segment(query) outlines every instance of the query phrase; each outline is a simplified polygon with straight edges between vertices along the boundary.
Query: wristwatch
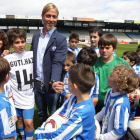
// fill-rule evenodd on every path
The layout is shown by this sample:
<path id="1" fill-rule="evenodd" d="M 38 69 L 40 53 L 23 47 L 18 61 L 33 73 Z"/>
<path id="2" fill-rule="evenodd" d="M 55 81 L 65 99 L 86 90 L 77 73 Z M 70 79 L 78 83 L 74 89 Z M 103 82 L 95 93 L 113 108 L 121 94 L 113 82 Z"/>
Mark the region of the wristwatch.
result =
<path id="1" fill-rule="evenodd" d="M 48 83 L 52 85 L 55 81 L 56 82 L 57 81 L 53 80 Z"/>

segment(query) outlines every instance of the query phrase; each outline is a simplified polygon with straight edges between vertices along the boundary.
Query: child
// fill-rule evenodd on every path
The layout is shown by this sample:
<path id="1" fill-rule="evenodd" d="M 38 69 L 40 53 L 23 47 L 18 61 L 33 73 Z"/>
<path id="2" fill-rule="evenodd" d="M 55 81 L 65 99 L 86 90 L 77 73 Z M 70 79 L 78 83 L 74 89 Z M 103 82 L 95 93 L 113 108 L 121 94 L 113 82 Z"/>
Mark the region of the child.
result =
<path id="1" fill-rule="evenodd" d="M 138 60 L 138 56 L 136 52 L 132 51 L 126 51 L 125 53 L 124 51 L 122 58 L 127 61 L 130 65 L 132 68 L 136 63 L 137 65 Z"/>
<path id="2" fill-rule="evenodd" d="M 78 54 L 77 58 L 77 62 L 80 63 L 81 63 L 91 66 L 95 65 L 97 59 L 97 55 L 95 51 L 91 48 L 84 47 Z M 96 108 L 97 101 L 98 103 L 99 85 L 99 78 L 97 74 L 95 74 L 95 84 L 92 88 L 89 93 L 91 98 L 92 98 L 93 103 Z"/>
<path id="3" fill-rule="evenodd" d="M 14 99 L 12 91 L 10 87 L 10 82 L 7 82 L 4 86 L 4 88 L 6 99 L 7 97 L 12 107 L 12 111 L 14 116 L 15 123 L 17 120 L 17 116 L 14 103 Z"/>
<path id="4" fill-rule="evenodd" d="M 12 107 L 8 100 L 7 99 L 5 95 L 4 85 L 6 84 L 9 79 L 9 76 L 10 66 L 6 59 L 0 57 L 0 140 L 4 139 L 11 140 L 15 140 L 16 131 L 15 124 L 14 116 L 12 111 Z"/>
<path id="5" fill-rule="evenodd" d="M 4 50 L 9 52 L 9 48 L 10 48 L 8 41 L 8 39 L 6 35 L 3 30 L 0 29 L 0 56 L 4 56 L 3 55 Z"/>
<path id="6" fill-rule="evenodd" d="M 104 107 L 102 109 L 99 113 L 95 115 L 95 119 L 96 119 L 100 122 L 102 119 L 102 134 L 97 134 L 96 136 L 97 140 L 102 140 L 100 139 L 109 140 L 117 140 L 122 138 L 125 134 L 127 130 L 128 123 L 130 111 L 130 104 L 127 94 L 133 91 L 137 88 L 139 83 L 138 81 L 138 77 L 133 70 L 133 69 L 128 66 L 121 64 L 116 66 L 115 66 L 113 70 L 111 75 L 108 76 L 108 80 L 107 85 L 111 87 L 112 88 L 108 90 L 106 96 L 104 103 Z"/>
<path id="7" fill-rule="evenodd" d="M 68 83 L 69 69 L 71 66 L 76 64 L 76 59 L 74 53 L 70 51 L 68 51 L 67 54 L 66 59 L 64 63 L 63 68 L 66 72 L 66 74 L 63 81 L 64 85 L 64 88 L 61 94 L 62 94 L 62 96 L 66 98 L 63 99 L 62 97 L 63 101 L 62 102 L 66 101 L 64 100 L 70 97 L 71 95 L 71 94 L 68 88 Z"/>
<path id="8" fill-rule="evenodd" d="M 128 62 L 133 69 L 134 66 L 134 70 L 136 73 L 137 74 L 136 66 L 138 61 L 138 56 L 136 52 L 132 51 L 126 51 L 125 53 L 124 51 L 122 58 Z M 136 107 L 132 107 L 134 108 L 131 108 L 130 119 L 135 117 L 136 109 Z M 131 95 L 132 97 L 132 94 Z M 131 103 L 131 100 L 130 101 Z"/>
<path id="9" fill-rule="evenodd" d="M 82 48 L 78 47 L 77 46 L 79 42 L 79 35 L 77 33 L 74 33 L 70 34 L 69 38 L 69 42 L 70 46 L 68 47 L 68 51 L 72 51 L 75 55 L 76 58 L 77 56 L 77 55 Z"/>
<path id="10" fill-rule="evenodd" d="M 137 62 L 133 67 L 134 70 L 139 77 L 140 79 L 140 44 L 137 48 L 136 52 L 138 56 L 138 61 Z"/>
<path id="11" fill-rule="evenodd" d="M 95 72 L 99 77 L 99 99 L 98 103 L 96 107 L 96 112 L 100 111 L 104 104 L 104 99 L 107 91 L 110 87 L 107 85 L 108 75 L 112 74 L 111 73 L 110 69 L 113 69 L 115 65 L 120 64 L 124 64 L 129 65 L 128 62 L 127 62 L 121 58 L 114 56 L 113 57 L 113 53 L 117 46 L 117 40 L 115 36 L 109 33 L 103 35 L 102 36 L 99 41 L 99 50 L 101 55 L 97 60 L 96 64 L 92 67 Z"/>
<path id="12" fill-rule="evenodd" d="M 34 105 L 34 101 L 33 82 L 33 55 L 32 51 L 28 51 L 28 52 L 25 51 L 26 39 L 26 34 L 23 29 L 17 28 L 18 29 L 13 28 L 8 31 L 8 37 L 9 43 L 14 50 L 14 53 L 6 56 L 5 58 L 9 61 L 11 67 L 10 74 L 10 84 L 15 100 L 15 106 L 17 114 L 18 119 L 17 123 L 17 127 L 19 130 L 23 139 L 30 140 L 32 140 L 34 131 L 33 125 Z M 23 125 L 23 121 L 24 121 L 25 127 L 25 129 Z"/>
<path id="13" fill-rule="evenodd" d="M 138 55 L 140 59 L 140 44 L 137 48 L 136 52 Z"/>
<path id="14" fill-rule="evenodd" d="M 3 30 L 0 29 L 0 56 L 3 56 L 4 52 L 4 51 L 8 53 L 9 53 L 9 49 L 10 47 L 8 41 L 8 39 L 6 35 Z M 15 123 L 17 120 L 17 118 L 14 105 L 13 99 L 13 95 L 10 88 L 9 84 L 8 83 L 10 82 L 7 82 L 4 86 L 5 91 L 5 95 L 8 99 L 9 97 L 9 101 L 12 105 L 12 108 L 14 113 Z"/>
<path id="15" fill-rule="evenodd" d="M 139 57 L 136 52 L 130 51 L 126 51 L 125 53 L 124 51 L 122 58 L 126 60 L 131 66 L 139 77 L 140 75 L 140 68 Z"/>
<path id="16" fill-rule="evenodd" d="M 57 139 L 62 140 L 62 139 L 66 140 L 70 139 L 81 140 L 91 140 L 94 138 L 95 134 L 95 119 L 94 121 L 95 110 L 93 105 L 92 100 L 89 95 L 89 91 L 93 86 L 95 82 L 95 75 L 91 67 L 83 64 L 78 64 L 70 67 L 69 72 L 69 79 L 68 87 L 70 91 L 72 94 L 65 102 L 62 107 L 58 109 L 55 113 L 56 114 L 61 114 L 67 117 L 68 119 L 66 123 L 61 125 L 61 127 L 55 130 L 47 130 L 45 131 L 43 126 L 35 131 L 35 138 L 38 139 Z"/>
<path id="17" fill-rule="evenodd" d="M 101 27 L 95 26 L 97 27 L 93 27 L 89 32 L 90 37 L 91 47 L 92 48 L 96 51 L 98 57 L 101 55 L 99 51 L 98 44 L 99 40 L 103 34 L 103 31 Z M 117 56 L 115 52 L 112 53 L 114 54 L 112 55 Z"/>

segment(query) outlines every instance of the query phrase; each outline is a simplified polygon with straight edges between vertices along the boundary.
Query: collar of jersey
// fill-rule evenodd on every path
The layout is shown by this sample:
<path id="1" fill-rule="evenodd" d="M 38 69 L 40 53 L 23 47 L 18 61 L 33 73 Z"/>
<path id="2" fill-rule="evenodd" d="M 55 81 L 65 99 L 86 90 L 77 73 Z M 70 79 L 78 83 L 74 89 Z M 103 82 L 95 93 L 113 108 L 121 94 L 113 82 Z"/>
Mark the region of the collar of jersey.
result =
<path id="1" fill-rule="evenodd" d="M 13 53 L 13 54 L 18 56 L 19 55 L 20 55 L 20 59 L 27 51 L 24 50 L 23 52 L 19 53 Z"/>
<path id="2" fill-rule="evenodd" d="M 5 97 L 5 90 L 3 88 L 3 93 L 0 93 L 1 98 L 2 97 Z"/>
<path id="3" fill-rule="evenodd" d="M 116 98 L 118 96 L 122 96 L 122 94 L 118 92 L 112 93 L 112 88 L 110 92 L 111 98 Z"/>
<path id="4" fill-rule="evenodd" d="M 69 47 L 69 49 L 73 50 L 77 49 L 77 47 L 73 48 L 75 49 Z"/>
<path id="5" fill-rule="evenodd" d="M 87 103 L 91 102 L 91 98 L 87 99 L 89 100 L 85 100 L 80 102 L 76 104 L 76 99 L 74 104 L 73 107 L 76 107 L 87 104 Z"/>

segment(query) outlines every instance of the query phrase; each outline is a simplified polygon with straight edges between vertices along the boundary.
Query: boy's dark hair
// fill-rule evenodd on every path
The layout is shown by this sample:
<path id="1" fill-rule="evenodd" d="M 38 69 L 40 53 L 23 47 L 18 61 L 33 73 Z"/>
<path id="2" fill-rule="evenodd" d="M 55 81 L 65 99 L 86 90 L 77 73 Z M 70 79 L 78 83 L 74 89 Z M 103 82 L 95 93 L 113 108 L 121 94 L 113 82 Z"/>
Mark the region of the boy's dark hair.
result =
<path id="1" fill-rule="evenodd" d="M 79 35 L 76 33 L 71 33 L 69 37 L 69 42 L 71 39 L 75 39 L 79 41 Z"/>
<path id="2" fill-rule="evenodd" d="M 137 48 L 136 52 L 138 56 L 138 60 L 137 64 L 140 64 L 140 59 L 139 55 L 140 49 L 140 44 Z"/>
<path id="3" fill-rule="evenodd" d="M 85 48 L 81 49 L 77 56 L 77 62 L 80 63 L 81 63 L 92 66 L 95 65 L 97 58 L 97 54 L 96 53 L 92 48 L 88 47 L 83 47 Z"/>
<path id="4" fill-rule="evenodd" d="M 135 61 L 135 64 L 134 65 L 138 63 L 138 56 L 136 52 L 132 51 L 127 51 L 123 53 L 123 56 L 125 56 L 129 58 L 130 62 Z"/>
<path id="5" fill-rule="evenodd" d="M 109 33 L 107 33 L 103 35 L 102 36 L 99 41 L 98 44 L 99 48 L 101 46 L 107 46 L 112 45 L 113 49 L 116 49 L 117 47 L 117 38 L 113 35 Z"/>
<path id="6" fill-rule="evenodd" d="M 137 48 L 136 53 L 140 52 L 140 44 Z"/>
<path id="7" fill-rule="evenodd" d="M 3 82 L 3 81 L 5 78 L 8 73 L 9 75 L 10 67 L 9 62 L 5 59 L 1 57 L 0 58 L 0 83 Z"/>
<path id="8" fill-rule="evenodd" d="M 2 51 L 5 50 L 9 50 L 10 46 L 9 45 L 8 39 L 4 31 L 0 29 L 0 39 L 1 41 L 2 39 L 3 45 L 1 49 Z"/>
<path id="9" fill-rule="evenodd" d="M 75 54 L 73 52 L 69 51 L 67 51 L 67 53 L 66 60 L 69 61 L 71 61 L 74 65 L 76 61 L 76 59 Z"/>
<path id="10" fill-rule="evenodd" d="M 26 34 L 24 30 L 19 28 L 13 28 L 9 30 L 7 34 L 10 46 L 11 45 L 12 45 L 15 39 L 18 37 L 21 39 L 22 38 L 24 38 L 26 42 Z"/>
<path id="11" fill-rule="evenodd" d="M 115 81 L 118 89 L 120 93 L 125 94 L 131 93 L 132 92 L 136 89 L 138 88 L 139 83 L 138 76 L 131 67 L 128 66 L 123 64 L 118 64 L 120 65 L 116 65 L 113 69 L 112 73 L 115 77 Z"/>
<path id="12" fill-rule="evenodd" d="M 81 92 L 84 93 L 89 92 L 92 87 L 94 86 L 95 82 L 95 76 L 94 72 L 90 66 L 82 64 L 75 64 L 77 65 L 72 65 L 69 70 L 69 78 L 73 84 L 76 84 Z"/>
<path id="13" fill-rule="evenodd" d="M 94 27 L 93 28 L 89 30 L 89 34 L 94 33 L 96 33 L 97 32 L 99 37 L 101 37 L 103 35 L 103 31 L 101 27 L 96 26 Z"/>

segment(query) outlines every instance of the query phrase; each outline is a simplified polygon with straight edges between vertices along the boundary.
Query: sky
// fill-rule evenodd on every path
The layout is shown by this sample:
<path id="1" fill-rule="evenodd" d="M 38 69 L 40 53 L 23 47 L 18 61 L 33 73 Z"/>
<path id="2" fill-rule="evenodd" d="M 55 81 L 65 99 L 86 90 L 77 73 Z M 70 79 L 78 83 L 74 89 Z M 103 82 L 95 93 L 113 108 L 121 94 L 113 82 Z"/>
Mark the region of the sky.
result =
<path id="1" fill-rule="evenodd" d="M 140 20 L 140 0 L 1 0 L 0 11 L 0 15 L 41 15 L 42 10 L 43 8 L 46 4 L 51 2 L 55 4 L 57 7 L 59 11 L 59 17 L 76 17 L 93 18 L 96 20 L 113 19 L 132 20 Z"/>

